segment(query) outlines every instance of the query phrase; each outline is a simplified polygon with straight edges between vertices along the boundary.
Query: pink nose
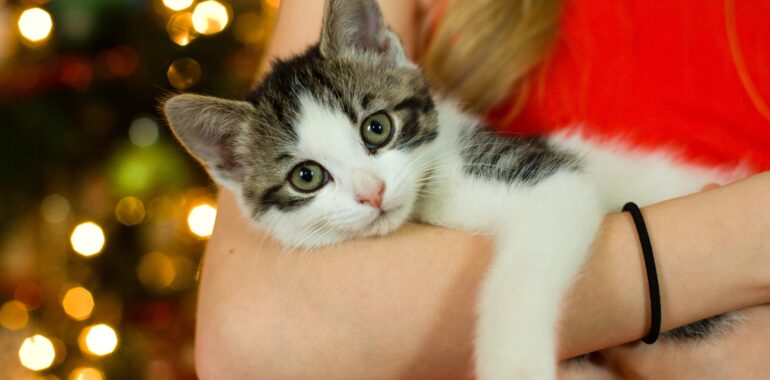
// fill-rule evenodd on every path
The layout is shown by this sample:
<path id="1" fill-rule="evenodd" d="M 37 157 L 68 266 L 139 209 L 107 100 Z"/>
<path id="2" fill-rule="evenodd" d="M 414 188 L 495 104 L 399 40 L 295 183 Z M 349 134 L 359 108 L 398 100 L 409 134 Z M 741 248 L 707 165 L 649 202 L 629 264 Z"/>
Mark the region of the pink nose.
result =
<path id="1" fill-rule="evenodd" d="M 381 208 L 383 195 L 385 189 L 385 185 L 383 181 L 378 181 L 378 182 L 365 191 L 363 191 L 357 194 L 357 199 L 359 203 L 364 204 L 368 204 L 373 207 L 380 209 Z"/>

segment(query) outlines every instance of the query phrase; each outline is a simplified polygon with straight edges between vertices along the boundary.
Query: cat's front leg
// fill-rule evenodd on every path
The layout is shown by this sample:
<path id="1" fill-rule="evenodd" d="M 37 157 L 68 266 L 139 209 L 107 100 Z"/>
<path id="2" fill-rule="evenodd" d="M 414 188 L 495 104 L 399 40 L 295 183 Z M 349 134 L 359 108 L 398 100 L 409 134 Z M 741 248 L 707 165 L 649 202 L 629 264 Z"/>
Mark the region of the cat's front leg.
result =
<path id="1" fill-rule="evenodd" d="M 476 339 L 476 369 L 478 378 L 482 380 L 525 379 L 554 379 L 556 375 L 555 342 L 555 330 L 561 298 L 584 261 L 602 218 L 598 192 L 589 180 L 578 172 L 557 174 L 531 188 L 526 194 L 501 210 L 500 228 L 495 232 L 496 250 L 490 269 L 482 285 Z"/>

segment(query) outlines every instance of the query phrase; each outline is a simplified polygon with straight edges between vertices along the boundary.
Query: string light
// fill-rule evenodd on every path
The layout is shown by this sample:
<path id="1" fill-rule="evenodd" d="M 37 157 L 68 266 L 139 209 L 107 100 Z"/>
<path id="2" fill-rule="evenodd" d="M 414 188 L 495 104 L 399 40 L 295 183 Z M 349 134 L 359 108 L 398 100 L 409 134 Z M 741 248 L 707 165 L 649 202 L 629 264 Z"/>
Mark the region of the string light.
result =
<path id="1" fill-rule="evenodd" d="M 33 310 L 41 306 L 44 297 L 41 285 L 34 281 L 26 281 L 17 285 L 13 295 L 16 300 L 23 303 L 28 310 Z"/>
<path id="2" fill-rule="evenodd" d="M 62 306 L 66 314 L 72 318 L 79 321 L 87 319 L 92 313 L 94 306 L 94 302 L 92 294 L 86 289 L 82 287 L 75 287 L 68 290 L 62 300 Z"/>
<path id="3" fill-rule="evenodd" d="M 163 0 L 163 4 L 169 9 L 173 11 L 179 11 L 187 8 L 191 6 L 193 2 L 193 0 Z"/>
<path id="4" fill-rule="evenodd" d="M 121 198 L 115 209 L 115 214 L 118 221 L 123 224 L 129 226 L 137 225 L 143 221 L 145 216 L 145 208 L 143 202 L 137 198 L 132 196 Z"/>
<path id="5" fill-rule="evenodd" d="M 35 335 L 24 340 L 18 352 L 19 358 L 22 365 L 27 368 L 36 371 L 40 371 L 49 368 L 54 361 L 56 354 L 53 344 L 49 339 L 41 335 Z"/>
<path id="6" fill-rule="evenodd" d="M 68 380 L 104 380 L 104 374 L 99 370 L 95 368 L 89 367 L 80 367 L 73 370 L 70 375 Z"/>
<path id="7" fill-rule="evenodd" d="M 174 61 L 169 67 L 167 74 L 167 78 L 172 86 L 180 90 L 185 90 L 196 84 L 199 80 L 202 74 L 201 68 L 197 61 L 190 58 L 182 58 Z"/>
<path id="8" fill-rule="evenodd" d="M 48 223 L 59 223 L 64 221 L 68 216 L 70 209 L 69 202 L 62 195 L 56 194 L 52 194 L 45 197 L 41 203 L 40 210 L 43 217 Z"/>
<path id="9" fill-rule="evenodd" d="M 157 140 L 159 134 L 157 121 L 149 117 L 140 117 L 133 120 L 129 128 L 129 140 L 135 145 L 139 147 L 147 147 L 154 144 Z"/>
<path id="10" fill-rule="evenodd" d="M 170 287 L 174 281 L 176 274 L 174 263 L 167 255 L 159 252 L 150 252 L 142 257 L 137 268 L 137 275 L 140 281 L 147 289 L 155 291 L 161 291 Z"/>
<path id="11" fill-rule="evenodd" d="M 149 204 L 147 211 L 148 218 L 152 223 L 159 224 L 166 224 L 177 218 L 181 213 L 176 202 L 172 199 L 166 196 L 161 196 L 153 199 Z"/>
<path id="12" fill-rule="evenodd" d="M 201 204 L 192 208 L 188 215 L 187 221 L 190 231 L 197 236 L 204 238 L 208 237 L 212 234 L 217 212 L 216 208 L 208 204 Z"/>
<path id="13" fill-rule="evenodd" d="M 264 16 L 256 12 L 245 12 L 238 15 L 233 24 L 233 35 L 241 42 L 247 44 L 257 43 L 264 40 L 269 32 L 268 28 L 262 27 L 254 27 L 259 25 L 263 25 Z"/>
<path id="14" fill-rule="evenodd" d="M 25 10 L 21 15 L 18 21 L 18 26 L 20 34 L 27 40 L 34 43 L 41 42 L 48 38 L 53 28 L 53 22 L 49 12 L 37 7 Z"/>
<path id="15" fill-rule="evenodd" d="M 5 302 L 0 310 L 0 325 L 10 330 L 18 330 L 26 327 L 29 319 L 28 312 L 25 304 L 15 300 Z"/>
<path id="16" fill-rule="evenodd" d="M 95 255 L 101 252 L 105 243 L 105 237 L 102 228 L 92 222 L 86 222 L 80 224 L 74 229 L 70 238 L 71 244 L 74 250 L 81 255 L 88 257 Z"/>
<path id="17" fill-rule="evenodd" d="M 167 27 L 167 31 L 171 40 L 179 46 L 186 46 L 198 37 L 198 34 L 194 28 L 192 19 L 193 15 L 189 12 L 184 12 L 173 15 L 169 20 Z"/>
<path id="18" fill-rule="evenodd" d="M 113 352 L 117 346 L 118 340 L 117 334 L 113 328 L 105 324 L 98 324 L 84 328 L 81 332 L 79 339 L 79 344 L 81 351 L 98 356 L 104 356 Z"/>
<path id="19" fill-rule="evenodd" d="M 198 4 L 194 9 L 192 17 L 193 25 L 196 31 L 205 35 L 209 35 L 218 33 L 225 29 L 229 21 L 229 16 L 227 8 L 221 3 L 215 0 L 208 0 Z"/>

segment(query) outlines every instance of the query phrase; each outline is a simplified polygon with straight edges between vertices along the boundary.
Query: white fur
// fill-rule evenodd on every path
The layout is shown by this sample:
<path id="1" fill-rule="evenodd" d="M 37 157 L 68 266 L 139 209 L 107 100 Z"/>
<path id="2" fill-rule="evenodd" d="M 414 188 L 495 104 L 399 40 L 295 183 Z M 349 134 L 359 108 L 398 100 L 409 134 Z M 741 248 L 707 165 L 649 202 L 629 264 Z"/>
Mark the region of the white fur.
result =
<path id="1" fill-rule="evenodd" d="M 294 156 L 300 161 L 311 160 L 318 162 L 330 172 L 333 179 L 318 192 L 311 204 L 290 212 L 284 212 L 273 209 L 267 211 L 260 219 L 260 224 L 287 246 L 318 247 L 357 237 L 386 234 L 399 227 L 410 215 L 417 196 L 417 177 L 422 170 L 414 166 L 420 163 L 410 154 L 396 150 L 384 150 L 382 154 L 370 155 L 360 139 L 359 126 L 351 124 L 350 120 L 340 111 L 320 103 L 308 95 L 301 95 L 300 118 L 296 126 L 299 142 Z M 382 180 L 385 184 L 382 207 L 386 215 L 380 215 L 380 210 L 357 201 L 356 188 L 366 188 L 373 180 Z M 400 121 L 394 117 L 394 127 L 398 128 Z"/>
<path id="2" fill-rule="evenodd" d="M 428 223 L 462 229 L 492 236 L 496 243 L 496 252 L 480 293 L 476 345 L 476 365 L 478 379 L 555 379 L 555 326 L 560 299 L 584 261 L 604 213 L 618 210 L 625 201 L 636 201 L 642 205 L 697 191 L 705 184 L 735 179 L 739 172 L 711 170 L 680 164 L 665 153 L 632 151 L 618 142 L 601 145 L 589 142 L 576 133 L 553 136 L 548 142 L 561 149 L 570 150 L 582 158 L 585 170 L 559 172 L 534 185 L 517 183 L 510 184 L 465 175 L 460 149 L 464 135 L 477 124 L 474 118 L 461 112 L 454 103 L 443 100 L 437 102 L 440 129 L 437 140 L 412 152 L 384 149 L 380 154 L 370 155 L 360 140 L 359 131 L 342 112 L 319 103 L 309 96 L 301 96 L 301 114 L 297 129 L 299 141 L 295 157 L 315 160 L 328 169 L 334 180 L 319 191 L 313 203 L 290 212 L 268 211 L 260 221 L 287 245 L 314 247 L 357 237 L 388 233 L 401 225 L 408 217 Z M 383 218 L 375 208 L 356 201 L 356 186 L 373 178 L 385 182 L 383 209 L 390 212 Z M 432 174 L 423 189 L 419 185 L 429 169 Z M 395 129 L 400 128 L 401 121 L 394 117 Z"/>

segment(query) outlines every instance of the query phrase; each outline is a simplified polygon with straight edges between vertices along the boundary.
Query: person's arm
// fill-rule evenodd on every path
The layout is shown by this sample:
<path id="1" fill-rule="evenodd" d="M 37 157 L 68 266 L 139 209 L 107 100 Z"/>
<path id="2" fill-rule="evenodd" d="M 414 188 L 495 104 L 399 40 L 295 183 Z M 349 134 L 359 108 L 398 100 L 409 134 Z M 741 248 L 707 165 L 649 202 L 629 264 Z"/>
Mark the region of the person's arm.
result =
<path id="1" fill-rule="evenodd" d="M 221 192 L 216 229 L 204 258 L 198 315 L 197 360 L 201 378 L 463 378 L 470 372 L 475 294 L 489 260 L 491 247 L 486 238 L 429 226 L 409 225 L 385 238 L 354 241 L 309 253 L 287 252 L 274 241 L 246 225 L 230 193 Z M 663 308 L 664 331 L 716 314 L 770 302 L 770 172 L 718 189 L 653 205 L 643 209 L 656 252 Z M 559 332 L 559 358 L 566 358 L 638 339 L 649 329 L 648 300 L 643 261 L 632 222 L 626 214 L 608 215 L 585 268 L 568 295 Z"/>
<path id="2" fill-rule="evenodd" d="M 201 378 L 243 378 L 449 378 L 469 375 L 476 290 L 488 263 L 491 247 L 488 240 L 459 232 L 427 226 L 407 226 L 385 239 L 351 242 L 309 254 L 284 251 L 276 242 L 250 228 L 239 212 L 231 194 L 221 192 L 216 229 L 207 249 L 202 271 L 196 343 L 196 362 Z M 769 290 L 757 284 L 770 284 L 770 273 L 760 273 L 760 253 L 768 254 L 766 239 L 763 244 L 755 234 L 760 229 L 767 237 L 768 196 L 756 197 L 753 209 L 728 206 L 736 199 L 749 203 L 748 192 L 758 193 L 758 186 L 768 186 L 767 174 L 747 185 L 733 186 L 707 194 L 666 203 L 645 209 L 658 254 L 663 289 L 664 329 L 720 312 L 769 301 Z M 569 297 L 560 336 L 560 357 L 567 357 L 639 338 L 646 332 L 648 320 L 642 261 L 629 217 L 622 215 L 609 216 L 586 269 Z M 286 2 L 282 4 L 268 57 L 284 57 L 298 52 L 318 38 L 322 2 Z M 415 1 L 401 0 L 382 2 L 384 15 L 412 51 L 415 43 Z M 730 212 L 720 215 L 721 209 L 699 208 L 704 203 L 720 202 Z M 740 227 L 730 239 L 721 239 L 731 232 L 717 227 L 721 223 Z M 699 252 L 715 259 L 699 262 Z M 700 240 L 699 246 L 676 243 Z M 712 282 L 691 281 L 702 276 Z M 742 265 L 752 266 L 742 276 Z"/>

